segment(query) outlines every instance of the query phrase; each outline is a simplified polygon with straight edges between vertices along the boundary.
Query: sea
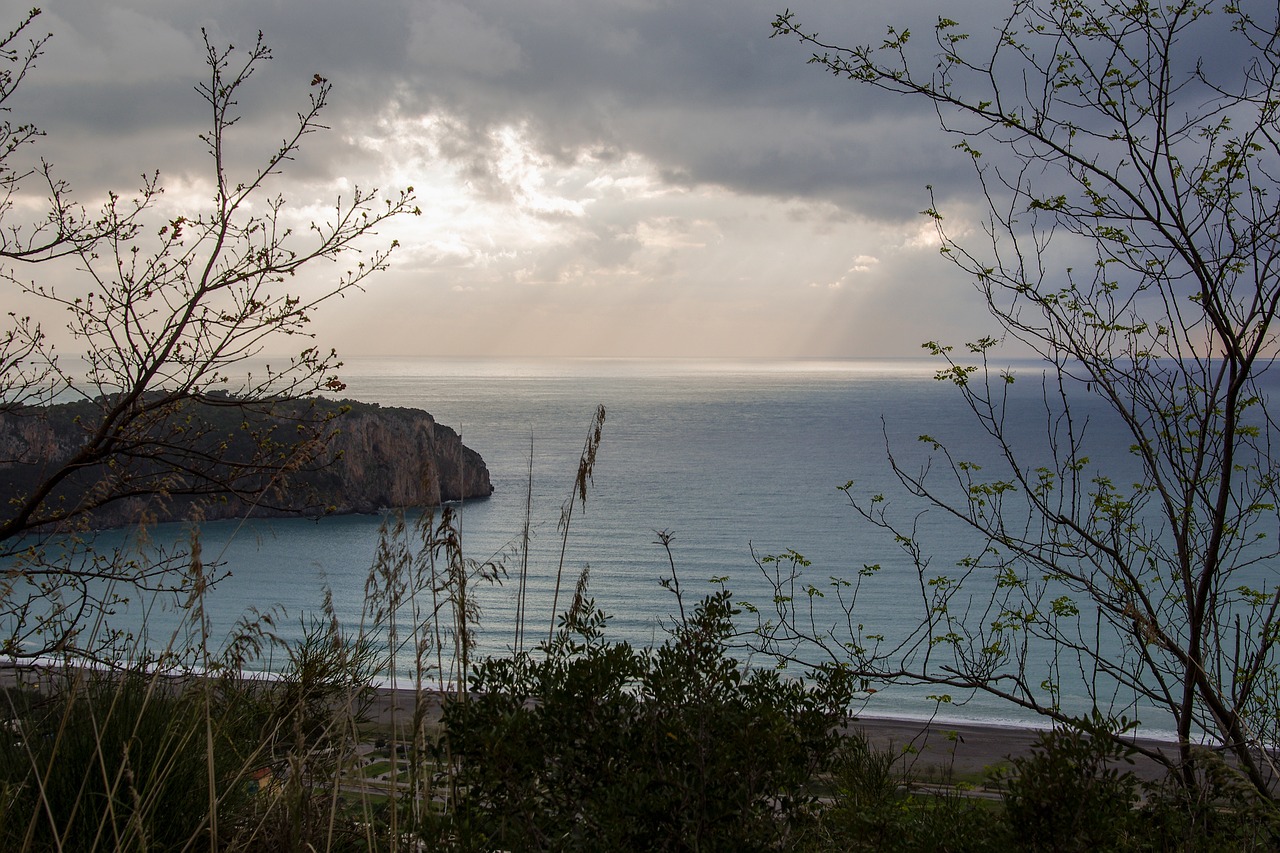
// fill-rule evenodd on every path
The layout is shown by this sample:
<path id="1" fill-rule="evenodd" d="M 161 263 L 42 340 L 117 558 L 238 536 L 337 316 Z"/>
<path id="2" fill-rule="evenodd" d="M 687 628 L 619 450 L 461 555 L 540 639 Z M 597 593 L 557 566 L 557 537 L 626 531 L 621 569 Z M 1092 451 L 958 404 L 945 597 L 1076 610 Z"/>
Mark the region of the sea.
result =
<path id="1" fill-rule="evenodd" d="M 642 646 L 661 643 L 680 611 L 723 585 L 739 604 L 738 627 L 746 632 L 770 614 L 776 593 L 768 573 L 803 560 L 804 579 L 825 596 L 800 596 L 826 629 L 840 624 L 832 578 L 858 580 L 868 565 L 879 567 L 861 588 L 852 620 L 866 632 L 901 637 L 922 619 L 921 579 L 912 560 L 891 533 L 865 520 L 850 503 L 876 501 L 902 529 L 914 530 L 935 573 L 959 574 L 958 564 L 980 544 L 962 522 L 909 493 L 889 464 L 930 477 L 945 494 L 956 496 L 957 483 L 929 438 L 945 445 L 952 458 L 1000 470 L 999 448 L 950 382 L 936 379 L 939 363 L 925 359 L 785 360 L 351 358 L 341 371 L 348 399 L 427 410 L 483 456 L 496 489 L 491 497 L 455 505 L 464 555 L 476 564 L 505 563 L 504 582 L 470 584 L 468 597 L 480 608 L 474 656 L 509 654 L 518 641 L 531 647 L 553 628 L 556 577 L 562 575 L 557 609 L 563 609 L 584 569 L 588 572 L 587 593 L 608 618 L 606 637 Z M 328 598 L 343 625 L 358 626 L 381 533 L 395 517 L 390 513 L 308 519 L 222 521 L 199 529 L 203 558 L 226 572 L 205 600 L 214 645 L 249 614 L 275 611 L 281 635 L 299 637 Z M 1035 725 L 1036 716 L 980 693 L 881 683 L 862 695 L 861 714 Z M 1010 361 L 1016 383 L 997 389 L 1008 396 L 1005 421 L 1028 465 L 1051 459 L 1043 364 Z M 1113 471 L 1134 465 L 1117 424 L 1097 399 L 1082 393 L 1072 406 L 1078 428 L 1084 426 L 1094 464 Z M 123 605 L 113 618 L 126 626 L 146 612 L 148 635 L 157 643 L 184 614 L 168 600 Z M 606 410 L 601 442 L 584 503 L 574 497 L 578 466 L 598 405 Z M 515 619 L 526 520 L 529 531 L 524 640 L 516 639 Z M 1090 699 L 1068 676 L 1061 702 L 1085 714 Z M 162 525 L 149 533 L 152 542 L 185 542 L 190 533 L 180 525 Z M 404 681 L 413 667 L 412 649 L 401 647 L 387 679 Z M 792 673 L 824 657 L 817 649 L 796 647 Z M 744 645 L 738 652 L 745 666 L 777 665 Z M 966 608 L 980 607 L 987 588 L 978 585 Z M 1157 734 L 1163 721 L 1153 716 L 1143 726 Z M 567 533 L 560 521 L 573 502 Z M 670 591 L 677 580 L 683 601 Z"/>

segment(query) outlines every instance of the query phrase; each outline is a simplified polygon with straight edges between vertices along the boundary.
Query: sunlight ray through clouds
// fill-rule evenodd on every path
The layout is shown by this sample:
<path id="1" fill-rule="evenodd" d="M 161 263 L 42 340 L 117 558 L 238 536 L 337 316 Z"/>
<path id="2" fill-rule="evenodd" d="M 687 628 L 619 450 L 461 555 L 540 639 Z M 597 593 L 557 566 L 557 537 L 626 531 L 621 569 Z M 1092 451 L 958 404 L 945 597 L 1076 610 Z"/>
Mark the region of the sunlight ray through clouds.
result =
<path id="1" fill-rule="evenodd" d="M 604 354 L 636 354 L 655 346 L 674 354 L 786 352 L 807 329 L 826 328 L 831 353 L 849 333 L 829 315 L 847 315 L 859 301 L 876 298 L 903 263 L 937 248 L 920 238 L 919 223 L 880 222 L 839 211 L 829 203 L 755 195 L 712 184 L 692 188 L 663 176 L 659 166 L 637 153 L 601 152 L 589 148 L 552 154 L 542 151 L 530 127 L 518 124 L 476 130 L 460 118 L 441 113 L 418 117 L 396 113 L 383 117 L 374 133 L 352 138 L 352 148 L 376 156 L 384 183 L 415 186 L 424 216 L 398 225 L 394 236 L 403 245 L 389 278 L 413 287 L 413 298 L 372 298 L 344 315 L 344 329 L 381 327 L 408 321 L 387 318 L 392 303 L 401 301 L 400 316 L 448 294 L 444 312 L 424 312 L 413 324 L 433 330 L 417 338 L 454 353 L 474 323 L 499 331 L 511 347 L 563 353 L 564 342 L 591 339 Z M 856 311 L 852 324 L 873 321 Z M 824 281 L 825 298 L 810 287 Z"/>

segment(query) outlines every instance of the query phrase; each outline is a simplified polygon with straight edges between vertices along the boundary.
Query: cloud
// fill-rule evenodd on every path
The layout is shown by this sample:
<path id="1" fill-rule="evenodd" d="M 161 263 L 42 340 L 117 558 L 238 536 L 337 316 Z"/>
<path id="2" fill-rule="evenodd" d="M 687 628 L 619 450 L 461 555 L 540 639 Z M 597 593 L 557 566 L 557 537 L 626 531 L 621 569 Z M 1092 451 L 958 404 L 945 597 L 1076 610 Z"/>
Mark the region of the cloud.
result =
<path id="1" fill-rule="evenodd" d="M 286 195 L 296 223 L 304 223 L 355 187 L 416 188 L 424 216 L 385 227 L 381 237 L 401 242 L 394 269 L 334 317 L 319 313 L 316 327 L 349 350 L 595 354 L 914 354 L 914 340 L 984 327 L 982 305 L 938 255 L 934 225 L 921 217 L 931 183 L 952 235 L 977 234 L 973 167 L 938 129 L 938 117 L 928 106 L 835 77 L 805 63 L 810 52 L 795 39 L 769 39 L 777 6 L 770 0 L 597 0 L 388 0 L 372 6 L 334 0 L 114 0 L 54 0 L 37 24 L 55 35 L 13 105 L 16 121 L 33 120 L 49 133 L 39 148 L 88 203 L 110 188 L 128 191 L 143 173 L 160 168 L 171 207 L 198 206 L 210 198 L 210 159 L 197 137 L 209 120 L 196 88 L 207 76 L 201 28 L 237 62 L 262 30 L 275 58 L 257 70 L 239 101 L 243 117 L 228 138 L 232 170 L 247 175 L 286 133 L 318 72 L 335 83 L 325 133 L 316 134 L 271 188 Z M 937 7 L 799 0 L 793 5 L 804 24 L 842 43 L 875 42 L 890 22 L 928 31 Z M 946 11 L 984 39 L 1009 4 L 995 0 L 962 0 Z"/>

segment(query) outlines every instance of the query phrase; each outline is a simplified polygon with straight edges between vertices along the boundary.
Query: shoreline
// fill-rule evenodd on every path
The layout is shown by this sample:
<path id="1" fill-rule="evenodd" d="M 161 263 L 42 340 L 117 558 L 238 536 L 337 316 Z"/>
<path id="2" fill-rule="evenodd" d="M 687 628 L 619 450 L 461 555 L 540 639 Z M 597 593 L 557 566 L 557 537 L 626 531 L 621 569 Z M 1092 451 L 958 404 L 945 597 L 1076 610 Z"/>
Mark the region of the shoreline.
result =
<path id="1" fill-rule="evenodd" d="M 903 717 L 852 715 L 846 725 L 846 730 L 862 732 L 871 746 L 897 755 L 897 767 L 909 777 L 933 781 L 945 781 L 953 777 L 968 782 L 980 782 L 988 769 L 1008 765 L 1011 758 L 1029 755 L 1039 738 L 1049 729 L 1011 722 L 996 723 Z M 367 723 L 388 729 L 393 740 L 403 738 L 412 721 L 416 687 L 375 685 L 366 714 Z M 440 722 L 445 692 L 436 685 L 423 685 L 421 693 L 426 703 L 426 722 L 433 724 Z M 1134 755 L 1133 765 L 1124 765 L 1146 782 L 1165 778 L 1165 768 L 1147 756 Z M 22 673 L 48 673 L 48 667 L 21 667 L 0 665 L 0 687 L 30 682 Z M 1165 752 L 1176 749 L 1176 743 L 1166 739 L 1139 736 L 1131 739 L 1144 748 Z"/>
<path id="2" fill-rule="evenodd" d="M 915 752 L 903 756 L 902 760 L 911 770 L 925 774 L 952 773 L 961 777 L 980 775 L 990 767 L 1009 764 L 1009 758 L 1031 755 L 1032 748 L 1049 729 L 1013 724 L 994 724 L 937 720 L 931 721 L 885 717 L 855 717 L 849 727 L 861 730 L 873 746 L 898 751 L 909 745 Z M 1133 764 L 1126 767 L 1146 782 L 1165 778 L 1166 768 L 1146 756 L 1135 754 Z M 1132 741 L 1144 747 L 1161 750 L 1176 749 L 1176 744 L 1162 739 L 1135 737 Z"/>
<path id="3" fill-rule="evenodd" d="M 1048 729 L 1010 723 L 959 722 L 952 720 L 929 720 L 883 716 L 852 716 L 847 725 L 848 729 L 861 731 L 872 746 L 899 754 L 899 766 L 911 775 L 935 781 L 953 776 L 969 781 L 982 776 L 988 768 L 1008 764 L 1010 758 L 1029 755 L 1038 740 Z M 370 722 L 396 730 L 412 721 L 415 688 L 378 686 L 368 711 Z M 1165 769 L 1156 762 L 1142 755 L 1135 755 L 1131 769 L 1143 780 L 1154 781 L 1165 777 Z M 440 720 L 443 693 L 436 688 L 424 687 L 422 692 L 428 705 L 427 718 L 431 723 Z M 1138 737 L 1133 740 L 1146 748 L 1161 749 L 1177 748 L 1171 741 L 1147 737 Z"/>

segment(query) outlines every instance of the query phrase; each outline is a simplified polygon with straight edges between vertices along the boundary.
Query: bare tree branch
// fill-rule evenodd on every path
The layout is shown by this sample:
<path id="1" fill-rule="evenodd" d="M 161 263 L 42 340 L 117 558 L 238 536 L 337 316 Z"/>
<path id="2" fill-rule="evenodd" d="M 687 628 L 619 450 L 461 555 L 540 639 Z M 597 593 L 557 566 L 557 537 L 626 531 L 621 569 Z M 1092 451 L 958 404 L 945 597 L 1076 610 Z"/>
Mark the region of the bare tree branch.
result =
<path id="1" fill-rule="evenodd" d="M 998 452 L 999 471 L 988 471 L 925 435 L 935 463 L 917 472 L 903 466 L 890 446 L 890 461 L 904 491 L 970 529 L 980 547 L 961 560 L 957 577 L 933 569 L 918 540 L 915 511 L 904 517 L 881 496 L 864 499 L 847 490 L 855 511 L 893 536 L 917 568 L 924 611 L 918 631 L 869 643 L 848 597 L 843 626 L 821 630 L 786 599 L 769 624 L 769 643 L 816 643 L 865 678 L 940 684 L 986 692 L 1067 725 L 1084 725 L 1098 708 L 1116 719 L 1116 737 L 1124 737 L 1123 717 L 1159 708 L 1175 722 L 1180 750 L 1164 760 L 1195 785 L 1192 745 L 1205 735 L 1216 740 L 1260 793 L 1275 796 L 1270 751 L 1280 735 L 1276 640 L 1280 632 L 1280 587 L 1274 580 L 1280 486 L 1270 449 L 1277 429 L 1262 380 L 1277 353 L 1276 314 L 1280 299 L 1280 147 L 1276 142 L 1280 95 L 1280 10 L 1260 24 L 1243 5 L 1183 0 L 1169 4 L 1016 0 L 986 49 L 946 17 L 938 19 L 929 53 L 916 53 L 912 33 L 891 29 L 882 44 L 843 49 L 806 30 L 789 10 L 775 19 L 775 34 L 797 37 L 814 51 L 811 61 L 839 77 L 930 102 L 959 151 L 971 158 L 989 211 L 980 243 L 954 240 L 932 191 L 926 214 L 936 225 L 944 256 L 968 273 L 1004 334 L 1033 348 L 1045 360 L 1043 451 L 1033 463 L 1008 420 L 1014 376 L 989 363 L 1000 342 L 990 337 L 970 344 L 963 358 L 941 342 L 927 345 Z M 1095 429 L 1075 416 L 1085 398 L 1102 402 L 1126 436 L 1136 473 L 1104 470 L 1086 454 Z M 1236 66 L 1212 79 L 1197 50 L 1232 37 Z M 1064 707 L 1060 691 L 1065 672 L 1087 684 L 1094 709 Z"/>

